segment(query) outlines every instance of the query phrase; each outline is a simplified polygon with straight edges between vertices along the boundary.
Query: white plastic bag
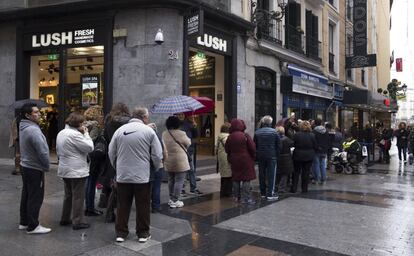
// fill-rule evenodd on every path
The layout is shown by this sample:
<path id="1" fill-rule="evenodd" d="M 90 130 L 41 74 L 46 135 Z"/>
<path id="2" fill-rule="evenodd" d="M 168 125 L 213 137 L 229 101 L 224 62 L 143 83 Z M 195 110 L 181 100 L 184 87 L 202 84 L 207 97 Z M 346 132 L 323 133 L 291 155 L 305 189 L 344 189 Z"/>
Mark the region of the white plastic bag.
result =
<path id="1" fill-rule="evenodd" d="M 363 146 L 362 149 L 362 155 L 363 157 L 367 157 L 368 155 L 368 151 L 366 146 Z"/>

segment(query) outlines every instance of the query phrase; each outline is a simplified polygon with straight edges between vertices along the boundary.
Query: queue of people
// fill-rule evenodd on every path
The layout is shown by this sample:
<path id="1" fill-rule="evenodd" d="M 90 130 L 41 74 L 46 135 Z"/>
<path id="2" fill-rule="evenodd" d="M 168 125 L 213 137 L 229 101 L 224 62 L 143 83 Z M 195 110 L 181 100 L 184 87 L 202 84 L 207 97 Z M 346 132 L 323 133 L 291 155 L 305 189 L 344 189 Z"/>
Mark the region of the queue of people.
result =
<path id="1" fill-rule="evenodd" d="M 165 124 L 166 128 L 162 134 L 158 134 L 156 125 L 150 122 L 149 109 L 142 107 L 135 107 L 131 113 L 126 105 L 118 102 L 104 119 L 100 107 L 91 107 L 82 114 L 77 112 L 71 113 L 67 119 L 65 128 L 57 134 L 56 149 L 59 162 L 57 175 L 64 180 L 64 196 L 60 226 L 71 226 L 73 230 L 85 229 L 91 226 L 85 222 L 84 216 L 98 216 L 104 213 L 95 208 L 95 188 L 99 178 L 103 186 L 98 207 L 106 208 L 105 222 L 115 222 L 116 242 L 124 242 L 129 233 L 128 222 L 133 199 L 136 206 L 136 232 L 139 242 L 145 243 L 150 237 L 150 212 L 157 213 L 160 209 L 160 193 L 162 176 L 165 172 L 168 176 L 169 207 L 173 209 L 184 207 L 182 198 L 186 195 L 184 181 L 188 175 L 191 194 L 202 195 L 197 187 L 194 164 L 195 139 L 197 135 L 196 123 L 186 117 L 182 113 L 168 117 Z M 273 126 L 273 117 L 263 116 L 252 138 L 246 131 L 246 125 L 242 119 L 234 119 L 222 125 L 216 142 L 217 170 L 220 174 L 220 195 L 224 197 L 232 197 L 235 202 L 243 204 L 255 204 L 251 192 L 251 182 L 256 179 L 255 163 L 258 164 L 259 191 L 262 199 L 270 201 L 277 200 L 280 193 L 296 193 L 300 180 L 302 193 L 308 193 L 308 184 L 312 182 L 324 185 L 327 180 L 327 165 L 333 147 L 348 149 L 356 139 L 352 133 L 346 133 L 347 142 L 343 144 L 344 136 L 338 128 L 334 129 L 330 123 L 323 124 L 321 119 L 307 121 L 297 120 L 292 116 L 283 123 Z M 39 223 L 38 218 L 44 195 L 44 175 L 50 168 L 48 142 L 39 127 L 40 112 L 35 104 L 25 104 L 21 110 L 18 140 L 21 153 L 20 161 L 23 184 L 21 201 L 19 230 L 25 230 L 30 234 L 42 234 L 50 232 L 50 228 L 44 227 Z M 414 133 L 407 130 L 405 123 L 401 123 L 395 133 L 378 125 L 376 141 L 380 147 L 384 159 L 389 161 L 389 148 L 391 137 L 396 136 L 400 160 L 406 162 L 407 150 L 412 153 L 414 142 Z"/>

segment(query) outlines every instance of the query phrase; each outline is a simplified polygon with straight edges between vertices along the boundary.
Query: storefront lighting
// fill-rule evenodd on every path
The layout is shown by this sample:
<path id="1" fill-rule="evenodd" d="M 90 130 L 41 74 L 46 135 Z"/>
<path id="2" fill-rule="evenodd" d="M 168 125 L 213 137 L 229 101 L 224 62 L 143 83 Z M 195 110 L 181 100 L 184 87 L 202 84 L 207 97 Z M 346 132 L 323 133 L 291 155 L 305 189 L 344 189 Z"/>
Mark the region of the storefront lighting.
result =
<path id="1" fill-rule="evenodd" d="M 96 50 L 102 50 L 103 51 L 104 50 L 104 46 L 92 46 L 94 47 L 90 47 Z"/>
<path id="2" fill-rule="evenodd" d="M 198 51 L 196 55 L 198 59 L 205 59 L 206 57 L 205 58 L 205 53 L 204 52 Z"/>

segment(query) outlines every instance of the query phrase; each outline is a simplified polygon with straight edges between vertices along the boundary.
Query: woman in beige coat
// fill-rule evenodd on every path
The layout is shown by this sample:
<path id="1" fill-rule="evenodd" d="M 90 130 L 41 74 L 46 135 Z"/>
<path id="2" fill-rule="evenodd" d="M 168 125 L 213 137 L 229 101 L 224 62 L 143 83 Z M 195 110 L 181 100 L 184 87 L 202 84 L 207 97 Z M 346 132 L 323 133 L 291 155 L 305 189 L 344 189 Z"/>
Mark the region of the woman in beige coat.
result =
<path id="1" fill-rule="evenodd" d="M 184 206 L 183 202 L 179 200 L 181 190 L 183 186 L 184 179 L 187 171 L 190 170 L 187 151 L 188 148 L 191 144 L 191 140 L 187 136 L 185 132 L 180 130 L 180 125 L 181 123 L 177 116 L 169 116 L 166 122 L 166 126 L 167 130 L 163 132 L 162 139 L 165 145 L 165 150 L 168 156 L 164 163 L 164 169 L 168 172 L 169 178 L 169 191 L 170 197 L 169 204 L 170 208 L 179 208 Z"/>
<path id="2" fill-rule="evenodd" d="M 225 150 L 225 144 L 229 135 L 230 123 L 224 123 L 221 127 L 220 133 L 217 140 L 216 146 L 216 150 L 218 165 L 218 171 L 220 174 L 221 178 L 220 195 L 224 197 L 228 197 L 232 196 L 232 177 L 231 166 L 227 158 L 227 154 Z"/>

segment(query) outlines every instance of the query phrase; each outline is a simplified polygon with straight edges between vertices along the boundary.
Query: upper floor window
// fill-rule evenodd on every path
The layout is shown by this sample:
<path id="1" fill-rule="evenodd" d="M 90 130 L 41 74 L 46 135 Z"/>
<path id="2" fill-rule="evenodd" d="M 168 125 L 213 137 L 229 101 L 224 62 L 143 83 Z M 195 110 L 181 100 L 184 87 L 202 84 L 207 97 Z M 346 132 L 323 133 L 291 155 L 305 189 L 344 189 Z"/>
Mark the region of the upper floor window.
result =
<path id="1" fill-rule="evenodd" d="M 353 19 L 353 0 L 347 0 L 346 3 L 346 14 L 347 20 L 352 21 Z"/>
<path id="2" fill-rule="evenodd" d="M 365 75 L 366 77 L 366 71 L 363 69 L 361 69 L 361 84 L 365 86 L 366 86 L 366 80 Z"/>

